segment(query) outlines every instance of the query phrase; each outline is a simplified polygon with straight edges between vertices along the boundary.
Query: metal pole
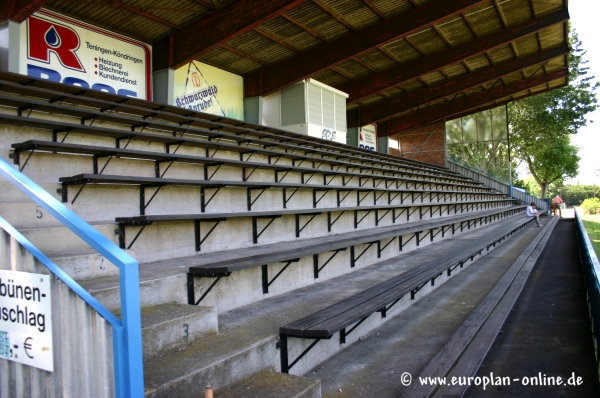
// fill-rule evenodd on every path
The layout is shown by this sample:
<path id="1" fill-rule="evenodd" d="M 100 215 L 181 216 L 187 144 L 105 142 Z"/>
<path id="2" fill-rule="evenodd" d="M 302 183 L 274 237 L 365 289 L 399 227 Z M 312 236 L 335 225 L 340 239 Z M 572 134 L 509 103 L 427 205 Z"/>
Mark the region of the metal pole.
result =
<path id="1" fill-rule="evenodd" d="M 511 198 L 513 197 L 512 192 L 512 170 L 511 157 L 510 148 L 511 150 L 510 144 L 509 123 L 508 112 L 508 108 L 506 104 L 505 106 L 506 123 L 507 135 L 508 166 L 509 170 L 509 194 Z"/>

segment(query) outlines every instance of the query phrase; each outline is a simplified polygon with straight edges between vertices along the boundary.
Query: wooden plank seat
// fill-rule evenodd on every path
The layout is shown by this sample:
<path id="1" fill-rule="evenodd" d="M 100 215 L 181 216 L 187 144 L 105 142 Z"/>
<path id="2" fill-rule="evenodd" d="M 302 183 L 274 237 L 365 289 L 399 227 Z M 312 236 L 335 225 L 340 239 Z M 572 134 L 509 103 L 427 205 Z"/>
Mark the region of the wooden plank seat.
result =
<path id="1" fill-rule="evenodd" d="M 365 185 L 371 180 L 372 186 L 376 187 L 382 183 L 404 182 L 415 188 L 432 189 L 438 185 L 449 185 L 467 191 L 493 192 L 492 188 L 486 188 L 477 186 L 457 185 L 449 183 L 417 179 L 409 179 L 390 175 L 362 173 L 287 165 L 272 163 L 233 160 L 220 158 L 185 155 L 164 152 L 133 150 L 121 148 L 111 148 L 91 145 L 70 144 L 51 141 L 31 140 L 20 143 L 11 144 L 15 152 L 14 161 L 22 171 L 33 152 L 40 151 L 58 153 L 88 155 L 92 155 L 92 166 L 94 174 L 101 174 L 107 163 L 114 157 L 155 161 L 156 177 L 162 177 L 173 162 L 204 165 L 204 180 L 210 180 L 221 166 L 241 167 L 242 181 L 247 181 L 254 171 L 258 169 L 271 170 L 275 172 L 275 182 L 281 182 L 289 172 L 300 172 L 303 185 L 307 183 L 317 174 L 323 175 L 323 185 L 328 185 L 333 179 L 327 181 L 327 177 L 342 176 L 344 185 L 349 183 L 353 178 L 357 178 L 360 185 Z M 21 152 L 31 152 L 25 161 L 21 162 Z M 99 158 L 108 158 L 103 168 L 99 166 Z M 161 167 L 162 163 L 167 164 L 162 171 Z M 208 167 L 216 167 L 212 173 Z M 284 173 L 280 179 L 279 173 Z"/>
<path id="2" fill-rule="evenodd" d="M 484 200 L 460 202 L 405 204 L 326 208 L 266 211 L 211 213 L 145 215 L 130 217 L 118 217 L 114 220 L 119 224 L 119 239 L 121 248 L 131 249 L 135 242 L 146 227 L 156 222 L 194 221 L 195 241 L 195 250 L 199 252 L 202 244 L 221 222 L 238 218 L 251 218 L 252 226 L 252 242 L 257 245 L 259 238 L 277 218 L 288 216 L 295 216 L 295 235 L 298 239 L 302 232 L 318 215 L 327 214 L 327 231 L 331 232 L 332 227 L 345 212 L 354 212 L 354 228 L 357 229 L 359 225 L 371 212 L 375 212 L 375 225 L 376 227 L 383 217 L 391 212 L 393 223 L 405 213 L 408 221 L 413 213 L 419 212 L 419 220 L 428 210 L 431 218 L 438 213 L 442 217 L 454 210 L 454 214 L 479 211 L 494 208 L 512 206 L 516 201 L 512 199 L 501 199 L 499 200 Z M 140 227 L 134 238 L 127 244 L 126 227 Z M 203 237 L 201 231 L 201 223 L 215 223 Z M 259 230 L 258 219 L 269 219 L 266 225 Z M 307 221 L 302 224 L 301 217 L 310 217 Z M 384 216 L 380 217 L 380 212 L 384 212 Z M 336 218 L 332 213 L 339 213 Z M 359 213 L 364 214 L 360 218 Z"/>
<path id="3" fill-rule="evenodd" d="M 523 217 L 515 220 L 503 229 L 490 232 L 470 245 L 466 246 L 423 264 L 402 274 L 387 280 L 348 298 L 305 317 L 280 327 L 281 371 L 285 374 L 322 339 L 330 339 L 335 333 L 340 332 L 340 344 L 344 344 L 348 335 L 371 315 L 377 312 L 381 313 L 382 318 L 386 317 L 388 311 L 406 295 L 410 294 L 412 300 L 417 292 L 427 284 L 434 284 L 436 278 L 444 273 L 450 276 L 453 270 L 462 266 L 468 259 L 472 259 L 521 229 L 533 221 Z M 291 337 L 316 340 L 296 358 L 290 362 L 288 355 L 288 340 Z"/>
<path id="4" fill-rule="evenodd" d="M 246 141 L 237 135 L 238 144 L 229 143 L 218 141 L 193 138 L 185 138 L 177 134 L 183 131 L 181 126 L 164 125 L 165 128 L 172 127 L 171 135 L 122 130 L 81 124 L 67 123 L 50 120 L 0 114 L 0 123 L 48 130 L 52 131 L 52 141 L 58 141 L 58 134 L 63 133 L 65 137 L 72 133 L 103 137 L 114 138 L 116 148 L 126 148 L 132 140 L 164 144 L 166 153 L 176 153 L 181 145 L 205 149 L 205 157 L 214 157 L 220 151 L 230 151 L 239 153 L 240 161 L 247 161 L 255 154 L 267 156 L 269 163 L 275 163 L 281 158 L 287 158 L 292 160 L 292 165 L 300 166 L 305 162 L 312 162 L 312 168 L 319 168 L 326 165 L 332 170 L 340 170 L 345 167 L 346 171 L 358 169 L 361 174 L 392 173 L 401 177 L 432 181 L 452 182 L 458 185 L 463 185 L 473 187 L 481 187 L 480 184 L 446 176 L 436 175 L 427 175 L 405 170 L 396 170 L 368 165 L 358 165 L 354 163 L 332 159 L 311 157 L 304 154 L 287 151 L 278 151 L 265 148 L 268 143 L 259 147 L 253 146 L 239 145 Z M 292 146 L 286 149 L 299 149 Z M 186 132 L 190 131 L 186 128 Z"/>
<path id="5" fill-rule="evenodd" d="M 146 121 L 153 119 L 162 120 L 184 126 L 196 126 L 206 129 L 203 134 L 221 134 L 253 136 L 260 138 L 267 138 L 272 141 L 297 145 L 308 148 L 324 150 L 326 153 L 337 152 L 336 157 L 341 158 L 374 161 L 393 166 L 403 165 L 429 172 L 446 174 L 464 180 L 469 179 L 443 167 L 424 163 L 380 153 L 368 153 L 336 142 L 326 141 L 290 132 L 252 124 L 199 112 L 195 112 L 182 108 L 167 106 L 133 98 L 123 97 L 102 92 L 57 84 L 41 79 L 35 79 L 20 75 L 8 73 L 0 73 L 0 91 L 13 94 L 23 95 L 29 98 L 39 98 L 47 100 L 50 105 L 57 102 L 61 105 L 68 104 L 95 107 L 104 113 L 119 112 L 140 117 Z M 18 105 L 19 112 L 35 109 L 38 105 L 31 103 Z"/>
<path id="6" fill-rule="evenodd" d="M 205 129 L 196 128 L 184 125 L 164 123 L 147 120 L 105 112 L 95 111 L 79 107 L 71 107 L 32 100 L 28 98 L 15 97 L 0 95 L 0 104 L 18 109 L 19 116 L 0 115 L 0 122 L 16 125 L 25 125 L 36 128 L 46 128 L 54 131 L 71 132 L 112 137 L 120 140 L 125 139 L 137 139 L 146 141 L 163 142 L 160 138 L 153 140 L 153 134 L 144 134 L 142 130 L 149 128 L 171 133 L 179 138 L 186 135 L 207 137 L 208 141 L 203 140 L 199 142 L 191 140 L 189 145 L 198 146 L 209 149 L 228 150 L 243 153 L 261 153 L 267 156 L 288 158 L 298 160 L 315 161 L 315 155 L 320 155 L 319 162 L 336 166 L 357 167 L 357 163 L 339 160 L 339 156 L 335 155 L 335 159 L 331 159 L 333 155 L 329 152 L 316 148 L 299 148 L 297 144 L 264 140 L 235 134 L 221 133 Z M 74 125 L 31 118 L 27 115 L 24 122 L 21 115 L 34 109 L 39 111 L 81 118 L 81 123 Z M 87 127 L 84 122 L 100 120 L 130 126 L 132 131 L 125 134 L 121 131 L 113 132 L 108 129 Z M 402 174 L 427 177 L 434 174 L 393 168 Z M 360 169 L 389 170 L 389 167 L 360 165 Z M 444 179 L 460 182 L 465 181 L 464 177 L 449 176 L 443 173 Z M 286 152 L 268 150 L 267 148 L 277 148 Z M 250 152 L 248 144 L 255 145 Z M 305 155 L 298 154 L 294 151 L 301 151 Z M 173 142 L 171 137 L 165 143 Z M 177 143 L 185 144 L 185 140 Z"/>
<path id="7" fill-rule="evenodd" d="M 326 185 L 291 183 L 217 180 L 207 180 L 129 176 L 93 174 L 81 174 L 69 177 L 63 177 L 58 180 L 62 183 L 62 202 L 68 202 L 68 186 L 81 186 L 71 201 L 71 205 L 75 202 L 78 196 L 87 184 L 135 185 L 140 187 L 139 201 L 140 215 L 144 215 L 148 206 L 163 186 L 187 186 L 200 188 L 200 211 L 205 212 L 206 208 L 221 188 L 229 187 L 246 188 L 247 210 L 251 211 L 253 205 L 265 190 L 274 188 L 283 190 L 282 201 L 282 208 L 286 210 L 288 201 L 301 189 L 312 190 L 313 196 L 312 204 L 314 209 L 328 192 L 335 191 L 337 195 L 337 207 L 341 206 L 342 201 L 348 197 L 352 191 L 356 191 L 356 205 L 360 206 L 371 192 L 374 206 L 387 192 L 387 203 L 391 204 L 393 200 L 399 197 L 401 205 L 410 198 L 411 204 L 419 199 L 423 203 L 438 203 L 450 200 L 458 201 L 503 198 L 504 194 L 496 192 L 473 192 L 461 190 L 451 190 L 452 186 L 442 186 L 447 189 L 435 189 L 423 190 L 388 187 L 379 187 L 340 185 Z M 210 196 L 205 189 L 216 189 Z M 149 188 L 155 190 L 151 196 L 146 192 Z M 252 191 L 260 191 L 253 200 Z"/>
<path id="8" fill-rule="evenodd" d="M 354 268 L 356 263 L 366 252 L 371 246 L 376 245 L 378 257 L 397 239 L 399 252 L 403 250 L 404 246 L 414 239 L 417 247 L 429 236 L 431 242 L 439 233 L 444 237 L 446 233 L 460 231 L 500 219 L 506 218 L 523 212 L 526 206 L 520 205 L 507 208 L 495 209 L 422 221 L 415 221 L 402 224 L 362 230 L 358 233 L 353 231 L 330 236 L 325 239 L 319 238 L 310 238 L 296 244 L 291 243 L 274 248 L 270 248 L 268 252 L 257 253 L 253 250 L 243 249 L 237 249 L 235 257 L 228 256 L 227 260 L 216 261 L 212 258 L 205 263 L 189 267 L 188 280 L 188 300 L 190 304 L 198 305 L 222 277 L 226 277 L 236 271 L 261 266 L 263 293 L 269 293 L 269 287 L 290 264 L 306 256 L 313 256 L 313 270 L 315 279 L 319 279 L 319 274 L 328 263 L 340 252 L 350 249 L 350 267 Z M 213 284 L 203 294 L 197 301 L 195 297 L 194 277 L 207 277 L 216 278 Z M 288 263 L 270 280 L 268 265 L 275 263 Z M 366 248 L 360 253 L 356 252 L 355 247 L 361 244 L 367 244 Z M 319 254 L 332 253 L 325 261 L 319 258 Z"/>

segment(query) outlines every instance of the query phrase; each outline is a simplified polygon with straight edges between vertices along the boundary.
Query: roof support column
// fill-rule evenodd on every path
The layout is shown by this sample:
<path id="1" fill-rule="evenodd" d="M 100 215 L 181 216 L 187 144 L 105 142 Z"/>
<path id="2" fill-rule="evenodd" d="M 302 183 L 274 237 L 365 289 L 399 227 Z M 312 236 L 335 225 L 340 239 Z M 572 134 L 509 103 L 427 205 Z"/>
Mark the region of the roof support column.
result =
<path id="1" fill-rule="evenodd" d="M 166 105 L 173 105 L 174 95 L 174 70 L 169 68 L 153 72 L 153 93 L 152 95 L 153 101 Z"/>
<path id="2" fill-rule="evenodd" d="M 0 24 L 0 71 L 8 72 L 19 73 L 20 38 L 20 24 L 12 21 L 7 21 Z"/>

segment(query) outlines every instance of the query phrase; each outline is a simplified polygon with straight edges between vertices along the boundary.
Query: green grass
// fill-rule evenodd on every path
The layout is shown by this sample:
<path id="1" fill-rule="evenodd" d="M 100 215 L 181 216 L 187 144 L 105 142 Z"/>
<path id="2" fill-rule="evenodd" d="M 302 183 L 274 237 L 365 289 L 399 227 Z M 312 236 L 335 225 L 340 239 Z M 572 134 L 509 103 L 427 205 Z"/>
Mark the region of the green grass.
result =
<path id="1" fill-rule="evenodd" d="M 582 220 L 589 238 L 593 246 L 597 256 L 599 256 L 600 252 L 600 214 L 596 214 L 594 215 L 582 215 Z"/>

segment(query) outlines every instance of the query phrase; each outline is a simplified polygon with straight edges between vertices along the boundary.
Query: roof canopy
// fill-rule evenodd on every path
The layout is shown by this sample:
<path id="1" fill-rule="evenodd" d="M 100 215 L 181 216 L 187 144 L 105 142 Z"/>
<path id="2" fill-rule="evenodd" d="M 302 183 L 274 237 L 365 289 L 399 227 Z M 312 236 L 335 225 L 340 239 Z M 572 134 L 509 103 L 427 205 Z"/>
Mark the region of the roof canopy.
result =
<path id="1" fill-rule="evenodd" d="M 380 134 L 389 135 L 445 119 L 475 112 L 568 84 L 568 13 L 566 0 L 223 0 L 173 0 L 166 2 L 146 0 L 4 0 L 0 6 L 0 21 L 12 20 L 20 22 L 42 7 L 73 17 L 153 45 L 153 69 L 178 68 L 194 59 L 243 76 L 246 97 L 268 95 L 305 78 L 312 78 L 348 93 L 348 128 L 377 122 L 381 127 Z"/>

